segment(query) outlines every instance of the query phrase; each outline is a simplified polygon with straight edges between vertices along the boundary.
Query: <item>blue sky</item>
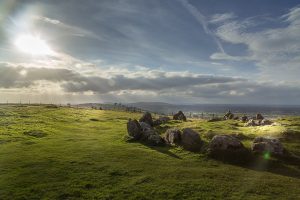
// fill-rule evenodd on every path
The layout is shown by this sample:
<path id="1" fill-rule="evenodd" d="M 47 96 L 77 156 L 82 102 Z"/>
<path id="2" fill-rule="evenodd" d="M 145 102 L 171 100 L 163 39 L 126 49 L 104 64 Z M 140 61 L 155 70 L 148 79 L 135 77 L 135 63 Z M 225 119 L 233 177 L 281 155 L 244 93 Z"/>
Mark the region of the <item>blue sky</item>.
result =
<path id="1" fill-rule="evenodd" d="M 0 51 L 0 101 L 24 101 L 79 102 L 97 102 L 110 101 L 123 102 L 146 101 L 163 101 L 173 103 L 214 103 L 299 104 L 300 90 L 299 80 L 300 70 L 300 6 L 298 1 L 259 1 L 233 0 L 229 1 L 173 0 L 131 0 L 71 1 L 0 1 Z M 25 38 L 21 46 L 15 43 Z M 34 44 L 36 38 L 40 38 L 40 43 Z M 38 54 L 33 52 L 34 48 L 40 50 Z M 40 51 L 42 43 L 47 46 Z M 51 49 L 51 53 L 47 52 L 45 48 Z M 28 42 L 28 38 L 33 40 Z"/>

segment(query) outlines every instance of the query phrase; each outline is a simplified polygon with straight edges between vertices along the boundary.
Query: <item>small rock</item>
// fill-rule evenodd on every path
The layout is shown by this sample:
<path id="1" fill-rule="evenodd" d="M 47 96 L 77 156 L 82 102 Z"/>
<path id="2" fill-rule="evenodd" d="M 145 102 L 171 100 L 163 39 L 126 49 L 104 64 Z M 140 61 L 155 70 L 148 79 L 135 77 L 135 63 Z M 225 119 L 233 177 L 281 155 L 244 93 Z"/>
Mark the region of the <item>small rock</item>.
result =
<path id="1" fill-rule="evenodd" d="M 248 117 L 245 115 L 244 114 L 241 118 L 241 121 L 244 123 L 248 121 Z"/>
<path id="2" fill-rule="evenodd" d="M 226 120 L 235 118 L 234 117 L 234 113 L 233 115 L 230 110 L 224 115 L 224 119 Z"/>
<path id="3" fill-rule="evenodd" d="M 258 124 L 252 119 L 251 119 L 244 125 L 245 127 L 252 126 L 258 126 Z"/>
<path id="4" fill-rule="evenodd" d="M 261 115 L 263 114 L 258 113 L 256 116 L 256 119 L 259 120 L 263 120 L 265 118 Z"/>
<path id="5" fill-rule="evenodd" d="M 267 119 L 264 119 L 259 122 L 260 124 L 260 125 L 264 126 L 265 125 L 272 125 L 273 123 L 273 122 Z"/>
<path id="6" fill-rule="evenodd" d="M 182 111 L 180 111 L 174 115 L 173 118 L 175 120 L 179 120 L 186 121 L 186 117 Z"/>
<path id="7" fill-rule="evenodd" d="M 162 116 L 157 119 L 153 121 L 154 126 L 156 126 L 166 123 L 170 120 L 170 118 L 165 116 Z"/>

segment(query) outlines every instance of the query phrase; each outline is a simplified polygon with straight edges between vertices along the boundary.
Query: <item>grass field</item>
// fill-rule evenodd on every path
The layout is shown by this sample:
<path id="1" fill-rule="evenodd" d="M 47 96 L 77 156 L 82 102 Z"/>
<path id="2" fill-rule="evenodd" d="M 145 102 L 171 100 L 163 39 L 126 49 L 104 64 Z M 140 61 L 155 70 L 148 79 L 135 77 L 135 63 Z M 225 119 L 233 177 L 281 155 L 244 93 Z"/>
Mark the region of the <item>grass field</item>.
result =
<path id="1" fill-rule="evenodd" d="M 237 165 L 226 163 L 208 158 L 205 153 L 194 153 L 186 151 L 178 147 L 150 147 L 137 142 L 129 143 L 124 140 L 123 136 L 127 134 L 126 125 L 128 118 L 139 118 L 142 114 L 111 111 L 107 111 L 69 108 L 48 108 L 44 106 L 27 106 L 23 107 L 1 105 L 0 110 L 0 199 L 144 199 L 300 199 L 300 162 L 296 159 L 287 159 L 273 158 L 269 160 L 260 159 L 247 165 Z M 184 122 L 172 121 L 157 129 L 162 133 L 169 127 L 175 126 L 180 128 L 189 127 L 197 130 L 205 141 L 209 141 L 210 135 L 219 134 L 242 133 L 248 137 L 242 142 L 249 147 L 251 140 L 257 135 L 266 135 L 281 136 L 283 132 L 293 131 L 294 137 L 288 140 L 283 140 L 283 144 L 294 157 L 300 157 L 300 117 L 288 117 L 277 120 L 281 125 L 277 126 L 257 127 L 245 127 L 235 121 L 208 122 L 199 120 Z"/>

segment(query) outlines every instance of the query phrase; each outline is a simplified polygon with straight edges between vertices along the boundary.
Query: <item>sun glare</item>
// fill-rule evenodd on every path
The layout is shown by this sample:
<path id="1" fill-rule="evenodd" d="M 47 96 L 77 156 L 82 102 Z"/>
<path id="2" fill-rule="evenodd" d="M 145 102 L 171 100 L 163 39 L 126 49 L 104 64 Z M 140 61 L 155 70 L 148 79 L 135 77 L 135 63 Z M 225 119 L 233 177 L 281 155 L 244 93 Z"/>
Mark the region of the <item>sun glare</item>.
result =
<path id="1" fill-rule="evenodd" d="M 35 55 L 49 55 L 53 54 L 53 52 L 44 40 L 43 40 L 39 37 L 31 35 L 19 35 L 15 41 L 15 43 L 16 47 L 21 51 L 28 54 Z"/>

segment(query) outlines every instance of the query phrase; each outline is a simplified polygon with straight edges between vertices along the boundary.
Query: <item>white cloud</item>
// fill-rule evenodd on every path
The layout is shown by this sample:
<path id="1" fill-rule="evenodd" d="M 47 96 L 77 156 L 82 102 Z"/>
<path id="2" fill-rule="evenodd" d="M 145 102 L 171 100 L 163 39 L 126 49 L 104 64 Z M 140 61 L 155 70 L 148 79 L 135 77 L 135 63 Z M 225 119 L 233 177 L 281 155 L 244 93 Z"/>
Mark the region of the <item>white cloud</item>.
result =
<path id="1" fill-rule="evenodd" d="M 103 38 L 91 31 L 80 27 L 68 24 L 65 23 L 57 19 L 55 19 L 43 16 L 35 15 L 33 17 L 34 20 L 37 20 L 41 22 L 51 24 L 59 27 L 66 30 L 70 36 L 71 35 L 81 37 L 88 37 L 99 40 L 103 40 Z"/>
<path id="2" fill-rule="evenodd" d="M 228 20 L 236 18 L 235 14 L 231 12 L 231 13 L 215 14 L 212 16 L 211 17 L 209 21 L 209 23 L 215 24 L 222 23 Z"/>
<path id="3" fill-rule="evenodd" d="M 300 56 L 300 8 L 298 7 L 292 9 L 280 18 L 284 20 L 285 26 L 278 28 L 269 28 L 255 30 L 255 22 L 253 19 L 239 20 L 230 20 L 219 26 L 216 30 L 216 35 L 224 41 L 233 44 L 242 44 L 246 46 L 246 52 L 249 53 L 245 56 L 237 56 L 218 53 L 211 54 L 211 59 L 217 59 L 239 61 L 245 60 L 246 61 L 254 61 L 261 71 L 262 78 L 269 78 L 269 80 L 286 80 L 293 79 L 297 80 L 300 73 L 299 63 L 300 59 L 299 54 Z"/>

